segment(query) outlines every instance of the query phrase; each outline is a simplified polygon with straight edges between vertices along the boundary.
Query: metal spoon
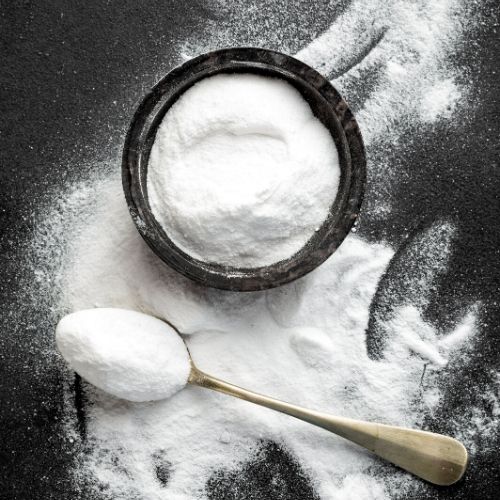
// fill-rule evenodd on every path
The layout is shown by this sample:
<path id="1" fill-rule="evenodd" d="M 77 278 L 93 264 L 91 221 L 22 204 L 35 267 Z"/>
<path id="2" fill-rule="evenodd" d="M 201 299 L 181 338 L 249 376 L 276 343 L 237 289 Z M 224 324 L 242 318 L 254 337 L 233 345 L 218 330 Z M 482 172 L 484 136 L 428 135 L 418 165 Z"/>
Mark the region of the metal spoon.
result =
<path id="1" fill-rule="evenodd" d="M 363 447 L 382 458 L 431 483 L 439 485 L 450 485 L 458 481 L 463 475 L 467 466 L 468 456 L 465 447 L 458 441 L 450 437 L 430 432 L 350 419 L 310 410 L 249 391 L 211 376 L 198 369 L 191 360 L 191 370 L 188 383 L 216 391 L 248 401 L 258 405 L 284 413 L 332 432 Z"/>
<path id="2" fill-rule="evenodd" d="M 281 412 L 330 431 L 363 447 L 398 466 L 434 484 L 449 485 L 459 480 L 465 472 L 467 461 L 467 452 L 462 444 L 453 438 L 428 432 L 354 420 L 313 411 L 252 392 L 213 377 L 199 370 L 193 362 L 188 346 L 184 343 L 187 356 L 182 359 L 191 363 L 187 383 L 221 392 Z M 134 311 L 96 308 L 71 314 L 62 319 L 56 328 L 56 342 L 61 352 L 70 365 L 81 375 L 103 390 L 108 391 L 118 397 L 128 397 L 128 392 L 121 389 L 135 377 L 144 377 L 148 372 L 137 372 L 137 366 L 132 364 L 125 371 L 121 364 L 117 370 L 113 366 L 113 358 L 109 361 L 109 345 L 119 344 L 123 334 L 121 321 L 127 323 L 128 333 L 135 328 L 142 329 L 147 323 L 160 321 Z M 150 400 L 151 393 L 138 391 L 131 400 L 137 402 Z M 93 338 L 101 337 L 101 333 L 109 336 L 106 343 L 92 342 Z M 179 332 L 175 326 L 165 321 L 172 328 L 164 331 L 168 336 Z M 81 363 L 80 351 L 90 354 L 89 362 Z M 146 344 L 154 349 L 156 337 L 152 336 Z M 151 352 L 143 349 L 141 353 L 142 360 L 147 359 Z M 118 378 L 118 387 L 108 383 L 114 377 Z M 179 336 L 177 348 L 183 349 L 182 342 Z M 156 389 L 163 387 L 159 376 Z M 168 397 L 173 394 L 162 394 L 158 397 Z M 137 337 L 141 342 L 147 337 Z M 95 374 L 106 374 L 104 378 Z"/>

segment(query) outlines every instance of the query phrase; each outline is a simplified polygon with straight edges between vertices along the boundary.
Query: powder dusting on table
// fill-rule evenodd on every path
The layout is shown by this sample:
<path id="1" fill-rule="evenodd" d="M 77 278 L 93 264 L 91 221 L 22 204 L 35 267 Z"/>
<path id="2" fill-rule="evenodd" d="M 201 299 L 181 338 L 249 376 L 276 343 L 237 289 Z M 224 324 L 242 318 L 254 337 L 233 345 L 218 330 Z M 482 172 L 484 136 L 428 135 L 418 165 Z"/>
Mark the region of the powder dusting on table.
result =
<path id="1" fill-rule="evenodd" d="M 97 180 L 89 168 L 89 182 L 75 185 L 64 194 L 60 207 L 47 217 L 38 234 L 45 244 L 36 246 L 61 285 L 66 311 L 92 307 L 124 307 L 166 318 L 187 334 L 188 345 L 199 367 L 233 383 L 311 408 L 355 418 L 419 427 L 439 408 L 448 371 L 464 362 L 480 333 L 481 305 L 466 308 L 456 324 L 445 331 L 424 317 L 425 299 L 434 287 L 437 277 L 446 271 L 451 254 L 455 227 L 439 220 L 417 240 L 408 255 L 399 255 L 386 243 L 372 243 L 352 233 L 328 261 L 304 278 L 275 290 L 243 294 L 204 289 L 164 266 L 143 242 L 130 219 L 121 188 L 116 159 L 116 171 Z M 381 499 L 417 495 L 427 487 L 421 482 L 380 462 L 367 452 L 320 429 L 245 402 L 190 386 L 168 400 L 145 404 L 126 403 L 86 385 L 87 439 L 76 477 L 108 492 L 112 498 L 181 499 L 204 498 L 215 470 L 235 471 L 263 441 L 276 441 L 296 459 L 321 498 Z M 468 90 L 458 84 L 461 69 L 451 65 L 447 56 L 459 42 L 463 26 L 459 19 L 468 12 L 459 0 L 402 2 L 373 0 L 344 7 L 329 29 L 296 55 L 331 77 L 355 109 L 367 144 L 369 185 L 365 212 L 382 218 L 391 209 L 390 194 L 400 172 L 383 158 L 408 130 L 458 115 Z M 185 44 L 185 56 L 227 45 L 271 45 L 286 50 L 293 46 L 293 32 L 252 28 L 252 2 L 240 2 L 241 11 L 229 28 L 207 21 L 206 38 Z M 448 429 L 462 439 L 473 454 L 477 451 L 478 430 L 496 433 L 494 419 L 499 407 L 498 386 L 481 396 L 496 413 L 487 415 L 481 407 L 471 407 L 468 415 L 457 416 Z M 387 283 L 385 271 L 396 262 L 404 269 L 421 270 L 407 283 Z M 71 415 L 71 405 L 68 401 L 68 436 L 77 440 Z M 375 302 L 392 303 L 383 314 L 372 314 Z M 49 252 L 62 247 L 64 252 L 48 263 Z M 223 13 L 228 3 L 217 2 Z"/>
<path id="2" fill-rule="evenodd" d="M 190 350 L 199 368 L 234 383 L 302 405 L 347 416 L 409 426 L 421 426 L 426 411 L 440 403 L 439 370 L 447 362 L 451 349 L 439 338 L 468 338 L 477 330 L 474 310 L 452 331 L 439 335 L 414 306 L 403 306 L 395 310 L 383 328 L 390 341 L 382 360 L 371 360 L 365 347 L 370 305 L 380 278 L 394 254 L 387 245 L 371 244 L 351 235 L 326 263 L 303 279 L 272 291 L 245 294 L 201 288 L 159 262 L 139 236 L 129 216 L 117 177 L 102 184 L 98 197 L 106 202 L 98 204 L 85 232 L 73 242 L 73 260 L 67 261 L 65 291 L 71 309 L 113 306 L 128 307 L 171 320 L 186 335 Z M 208 478 L 216 468 L 235 466 L 257 443 L 267 440 L 282 442 L 307 470 L 320 495 L 345 495 L 378 490 L 383 499 L 402 477 L 395 471 L 391 482 L 370 472 L 377 463 L 368 453 L 319 429 L 241 401 L 189 387 L 168 400 L 146 405 L 137 405 L 114 399 L 89 387 L 94 403 L 88 409 L 89 431 L 97 444 L 87 457 L 85 466 L 100 483 L 110 485 L 116 494 L 162 498 L 166 489 L 173 498 L 193 498 L 203 490 L 204 481 L 193 482 L 192 477 Z M 439 247 L 446 257 L 427 262 L 428 271 L 418 282 L 418 291 L 424 295 L 447 261 L 448 229 L 434 229 L 430 243 Z M 168 487 L 156 478 L 153 457 L 160 455 L 171 465 Z M 428 369 L 424 387 L 420 384 L 425 365 Z M 364 481 L 353 481 L 353 474 Z"/>

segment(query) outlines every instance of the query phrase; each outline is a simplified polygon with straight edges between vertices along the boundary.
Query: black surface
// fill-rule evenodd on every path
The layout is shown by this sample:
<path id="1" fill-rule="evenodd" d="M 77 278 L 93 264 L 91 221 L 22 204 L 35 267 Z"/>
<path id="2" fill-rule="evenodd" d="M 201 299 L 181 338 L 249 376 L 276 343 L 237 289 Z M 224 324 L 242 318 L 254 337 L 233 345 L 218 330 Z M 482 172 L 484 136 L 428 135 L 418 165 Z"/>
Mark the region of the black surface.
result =
<path id="1" fill-rule="evenodd" d="M 222 498 L 226 500 L 252 499 L 281 500 L 320 500 L 311 487 L 307 477 L 300 465 L 287 451 L 275 443 L 271 442 L 262 442 L 257 452 L 252 454 L 246 463 L 242 464 L 234 470 L 215 470 L 207 483 L 207 495 L 209 500 L 218 500 Z"/>
<path id="2" fill-rule="evenodd" d="M 62 431 L 64 377 L 60 365 L 41 353 L 52 348 L 54 291 L 49 282 L 41 281 L 36 291 L 26 285 L 34 279 L 26 273 L 30 238 L 36 227 L 37 208 L 51 202 L 51 189 L 62 188 L 68 180 L 80 177 L 79 166 L 92 159 L 98 174 L 100 160 L 108 160 L 111 151 L 118 153 L 136 102 L 177 61 L 178 41 L 186 40 L 207 20 L 224 23 L 215 10 L 199 2 L 169 1 L 53 2 L 3 2 L 0 17 L 2 43 L 0 156 L 1 224 L 1 261 L 0 304 L 2 325 L 0 339 L 0 499 L 63 499 L 92 498 L 71 476 L 71 467 L 78 452 Z M 433 221 L 452 218 L 459 227 L 450 269 L 436 287 L 425 316 L 443 326 L 455 324 L 465 305 L 483 300 L 481 340 L 468 364 L 448 367 L 448 389 L 438 414 L 429 419 L 429 427 L 445 432 L 450 418 L 478 404 L 491 413 L 488 403 L 481 400 L 482 391 L 492 384 L 492 369 L 499 369 L 499 247 L 499 94 L 498 4 L 493 1 L 482 3 L 483 22 L 469 34 L 454 58 L 467 66 L 474 104 L 467 119 L 458 123 L 448 121 L 425 129 L 405 131 L 405 138 L 388 159 L 400 168 L 405 181 L 392 187 L 393 211 L 382 220 L 366 214 L 359 229 L 367 238 L 388 240 L 399 249 L 377 295 L 382 301 L 385 287 L 401 287 L 398 260 L 406 255 Z M 315 498 L 304 474 L 289 462 L 294 460 L 277 445 L 266 445 L 253 463 L 241 466 L 240 475 L 217 471 L 208 489 L 210 498 L 280 498 L 264 478 L 270 469 L 292 499 L 298 490 L 304 498 Z M 429 487 L 419 498 L 497 499 L 500 486 L 498 432 L 496 438 L 476 439 L 480 448 L 463 482 L 446 489 Z M 321 3 L 316 17 L 306 13 L 297 24 L 297 2 L 288 10 L 263 1 L 253 21 L 282 25 L 290 52 L 301 46 L 327 26 L 346 3 Z M 375 300 L 368 340 L 372 357 L 383 349 L 384 340 L 376 337 L 376 313 L 380 306 Z M 36 310 L 30 307 L 30 292 L 44 296 Z M 360 103 L 368 93 L 369 75 L 357 94 Z M 281 40 L 271 32 L 268 47 L 280 49 Z M 168 465 L 160 463 L 159 480 L 168 481 Z M 246 481 L 239 490 L 232 485 L 241 475 Z M 251 36 L 241 36 L 243 45 L 253 41 Z M 230 18 L 239 19 L 235 9 Z"/>

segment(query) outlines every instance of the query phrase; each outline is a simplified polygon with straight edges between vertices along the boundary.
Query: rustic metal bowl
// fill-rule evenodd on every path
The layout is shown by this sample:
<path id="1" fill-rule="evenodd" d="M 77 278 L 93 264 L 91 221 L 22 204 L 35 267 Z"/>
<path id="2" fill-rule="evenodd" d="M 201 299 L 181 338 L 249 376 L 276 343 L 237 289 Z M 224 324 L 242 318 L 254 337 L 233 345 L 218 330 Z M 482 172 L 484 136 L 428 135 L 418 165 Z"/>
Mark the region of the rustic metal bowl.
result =
<path id="1" fill-rule="evenodd" d="M 315 269 L 331 255 L 347 235 L 358 215 L 364 191 L 366 172 L 366 162 L 362 138 L 357 124 L 346 103 L 326 78 L 310 67 L 294 58 L 274 51 L 256 48 L 230 48 L 207 53 L 190 60 L 168 73 L 144 98 L 134 116 L 127 135 L 124 148 L 122 168 L 123 187 L 131 215 L 142 237 L 158 256 L 171 267 L 185 276 L 206 286 L 235 291 L 252 291 L 272 288 L 292 281 Z M 157 129 L 165 114 L 182 93 L 201 79 L 219 73 L 238 73 L 252 73 L 284 79 L 298 90 L 309 104 L 314 114 L 330 131 L 339 153 L 341 173 L 338 191 L 332 202 L 328 217 L 301 250 L 287 259 L 270 265 L 256 268 L 237 268 L 199 260 L 190 256 L 175 245 L 154 217 L 148 200 L 147 181 L 148 160 Z"/>

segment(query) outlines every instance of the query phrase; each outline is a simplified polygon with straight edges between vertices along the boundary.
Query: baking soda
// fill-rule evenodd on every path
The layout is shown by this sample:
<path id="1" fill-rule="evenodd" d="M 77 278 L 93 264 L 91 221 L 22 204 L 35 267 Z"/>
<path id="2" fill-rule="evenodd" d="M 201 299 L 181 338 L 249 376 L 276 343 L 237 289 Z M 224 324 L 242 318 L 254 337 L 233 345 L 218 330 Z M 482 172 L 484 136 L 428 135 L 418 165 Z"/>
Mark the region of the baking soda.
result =
<path id="1" fill-rule="evenodd" d="M 203 79 L 185 92 L 167 113 L 158 129 L 148 164 L 148 197 L 153 213 L 173 242 L 192 257 L 205 261 L 238 267 L 257 267 L 271 264 L 290 257 L 302 248 L 326 219 L 337 192 L 340 173 L 338 153 L 330 133 L 313 114 L 310 107 L 297 90 L 283 80 L 249 74 L 222 74 Z"/>
<path id="2" fill-rule="evenodd" d="M 185 345 L 175 330 L 164 322 L 152 317 L 137 312 L 114 308 L 102 308 L 79 311 L 66 316 L 59 322 L 56 331 L 56 340 L 58 348 L 72 368 L 83 377 L 97 387 L 117 397 L 136 402 L 156 400 L 170 397 L 185 386 L 190 372 L 190 363 Z"/>

